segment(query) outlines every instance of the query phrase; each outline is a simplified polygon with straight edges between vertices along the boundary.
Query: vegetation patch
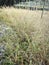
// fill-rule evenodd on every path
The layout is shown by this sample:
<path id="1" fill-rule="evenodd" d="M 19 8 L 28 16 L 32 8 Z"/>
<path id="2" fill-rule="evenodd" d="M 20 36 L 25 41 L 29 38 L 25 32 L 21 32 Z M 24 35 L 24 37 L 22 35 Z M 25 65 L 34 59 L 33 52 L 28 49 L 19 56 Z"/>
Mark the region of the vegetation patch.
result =
<path id="1" fill-rule="evenodd" d="M 34 11 L 26 10 L 16 9 L 12 7 L 10 8 L 8 7 L 6 8 L 2 7 L 4 8 L 0 9 L 0 13 L 1 11 L 0 16 L 0 64 L 3 65 L 41 65 L 39 64 L 44 65 L 49 65 L 49 11 L 47 12 L 48 11 L 44 11 L 44 14 L 42 20 L 41 17 L 41 11 Z"/>

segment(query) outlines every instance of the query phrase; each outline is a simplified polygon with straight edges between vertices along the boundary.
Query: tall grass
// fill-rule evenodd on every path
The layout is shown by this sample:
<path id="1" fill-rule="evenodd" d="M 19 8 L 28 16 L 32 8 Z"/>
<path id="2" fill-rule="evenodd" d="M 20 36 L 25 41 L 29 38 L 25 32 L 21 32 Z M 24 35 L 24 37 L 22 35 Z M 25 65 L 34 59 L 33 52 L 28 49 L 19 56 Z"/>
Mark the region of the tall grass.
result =
<path id="1" fill-rule="evenodd" d="M 49 11 L 47 12 L 45 11 L 42 19 L 40 18 L 41 16 L 41 11 L 34 11 L 24 10 L 12 8 L 13 7 L 10 8 L 6 7 L 8 8 L 4 8 L 0 9 L 0 26 L 3 25 L 4 25 L 8 28 L 10 29 L 6 29 L 4 34 L 3 37 L 0 37 L 0 46 L 3 45 L 4 45 L 4 49 L 5 51 L 4 52 L 4 56 L 0 59 L 2 59 L 2 61 L 1 65 L 49 65 Z M 2 27 L 0 27 L 0 28 L 2 32 Z"/>

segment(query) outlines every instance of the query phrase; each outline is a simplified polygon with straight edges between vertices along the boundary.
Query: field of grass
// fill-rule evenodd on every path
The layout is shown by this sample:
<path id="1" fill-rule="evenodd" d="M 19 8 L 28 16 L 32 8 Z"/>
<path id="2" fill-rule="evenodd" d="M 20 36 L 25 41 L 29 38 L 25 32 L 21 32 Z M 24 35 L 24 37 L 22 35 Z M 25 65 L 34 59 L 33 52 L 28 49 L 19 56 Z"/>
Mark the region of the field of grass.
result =
<path id="1" fill-rule="evenodd" d="M 41 14 L 42 12 L 37 10 L 33 11 L 21 9 L 16 9 L 12 7 L 10 9 L 9 7 L 5 8 L 3 6 L 2 10 L 0 7 L 0 50 L 1 48 L 0 53 L 0 64 L 3 65 L 49 65 L 49 11 L 44 11 L 44 15 L 43 16 L 41 20 Z"/>

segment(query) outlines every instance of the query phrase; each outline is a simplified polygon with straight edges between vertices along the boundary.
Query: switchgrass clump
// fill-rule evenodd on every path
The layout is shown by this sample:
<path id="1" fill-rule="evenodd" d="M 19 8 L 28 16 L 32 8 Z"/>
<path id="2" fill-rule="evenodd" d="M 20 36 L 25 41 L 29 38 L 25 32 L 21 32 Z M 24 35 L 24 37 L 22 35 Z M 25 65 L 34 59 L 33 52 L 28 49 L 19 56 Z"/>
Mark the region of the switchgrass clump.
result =
<path id="1" fill-rule="evenodd" d="M 0 10 L 1 14 L 0 12 L 0 49 L 1 47 L 0 53 L 1 51 L 0 55 L 1 53 L 0 61 L 1 59 L 1 65 L 49 65 L 49 11 L 47 12 L 45 11 L 42 19 L 40 18 L 41 14 L 41 11 L 32 11 L 26 10 L 16 9 L 12 7 L 10 9 L 9 7 L 5 8 L 4 7 L 1 9 Z"/>

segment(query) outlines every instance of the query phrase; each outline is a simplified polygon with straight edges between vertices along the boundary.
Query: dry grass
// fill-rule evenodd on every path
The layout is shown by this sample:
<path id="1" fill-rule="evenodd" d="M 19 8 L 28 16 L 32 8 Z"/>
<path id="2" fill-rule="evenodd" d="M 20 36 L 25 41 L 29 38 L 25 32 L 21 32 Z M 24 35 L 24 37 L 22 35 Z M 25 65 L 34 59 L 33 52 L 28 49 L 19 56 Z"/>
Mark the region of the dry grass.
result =
<path id="1" fill-rule="evenodd" d="M 12 7 L 10 8 L 7 7 L 7 8 L 5 8 L 3 7 L 2 9 L 0 9 L 0 23 L 5 23 L 7 26 L 11 27 L 17 35 L 19 37 L 17 38 L 18 39 L 13 41 L 13 43 L 18 43 L 19 51 L 23 54 L 20 54 L 22 57 L 21 57 L 21 60 L 22 62 L 21 63 L 22 63 L 22 65 L 23 65 L 23 61 L 27 63 L 27 61 L 24 61 L 24 57 L 26 57 L 26 59 L 25 60 L 27 60 L 27 57 L 29 62 L 28 63 L 29 63 L 29 65 L 33 64 L 33 65 L 37 65 L 41 63 L 41 65 L 42 65 L 42 61 L 45 65 L 47 64 L 45 64 L 45 61 L 47 61 L 48 62 L 49 60 L 48 59 L 49 59 L 49 57 L 47 58 L 48 55 L 49 55 L 48 51 L 49 51 L 49 11 L 44 11 L 44 15 L 43 15 L 43 18 L 41 19 L 41 13 L 43 13 L 41 11 L 37 11 L 37 10 L 36 11 L 24 10 L 23 9 L 16 9 Z M 27 46 L 23 44 L 30 44 L 28 45 L 27 49 L 24 50 L 25 47 L 24 46 Z M 27 54 L 23 55 L 24 52 Z M 16 58 L 15 58 L 15 61 L 16 61 Z M 9 42 L 10 44 L 11 42 Z M 22 53 L 21 51 L 23 51 Z M 19 55 L 17 57 L 19 57 Z M 26 57 L 26 55 L 28 56 Z M 11 38 L 11 39 L 14 40 Z M 7 41 L 8 44 L 8 41 Z M 22 45 L 22 48 L 21 45 Z M 8 38 L 9 39 L 9 37 Z M 19 44 L 21 44 L 19 45 Z M 31 57 L 33 57 L 31 58 Z M 23 46 L 24 45 L 24 46 Z M 23 47 L 24 47 L 24 48 Z M 11 49 L 11 48 L 10 48 Z M 48 54 L 47 53 L 48 53 Z M 28 54 L 29 54 L 29 55 Z M 37 56 L 37 57 L 36 57 Z M 30 58 L 30 59 L 29 58 Z M 48 61 L 47 60 L 48 60 Z M 48 63 L 47 63 L 48 64 Z"/>

